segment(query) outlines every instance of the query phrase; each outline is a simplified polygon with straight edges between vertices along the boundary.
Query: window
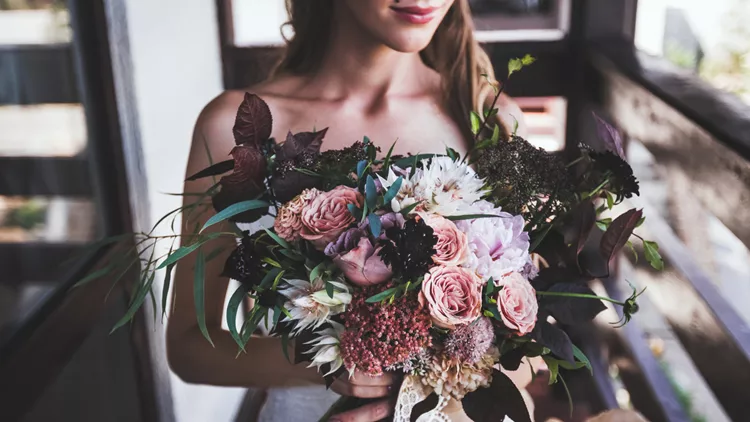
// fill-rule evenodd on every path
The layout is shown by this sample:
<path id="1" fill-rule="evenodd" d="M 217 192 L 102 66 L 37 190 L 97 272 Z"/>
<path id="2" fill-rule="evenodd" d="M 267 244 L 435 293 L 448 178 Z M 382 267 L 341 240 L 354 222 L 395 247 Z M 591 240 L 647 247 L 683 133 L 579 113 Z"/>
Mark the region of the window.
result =
<path id="1" fill-rule="evenodd" d="M 735 94 L 750 104 L 750 27 L 746 24 L 750 19 L 750 4 L 745 0 L 716 0 L 709 3 L 699 0 L 650 0 L 639 2 L 636 29 L 636 46 L 647 53 L 664 57 L 675 65 L 699 76 L 719 89 Z"/>

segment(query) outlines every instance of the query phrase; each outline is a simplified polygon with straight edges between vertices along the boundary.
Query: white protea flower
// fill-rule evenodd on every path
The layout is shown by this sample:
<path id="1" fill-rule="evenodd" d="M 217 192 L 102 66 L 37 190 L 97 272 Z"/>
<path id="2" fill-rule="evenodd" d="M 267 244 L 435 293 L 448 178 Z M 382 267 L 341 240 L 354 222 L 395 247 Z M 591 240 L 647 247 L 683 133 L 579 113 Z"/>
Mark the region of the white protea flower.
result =
<path id="1" fill-rule="evenodd" d="M 340 352 L 340 337 L 344 330 L 344 326 L 334 321 L 329 321 L 330 327 L 315 333 L 319 336 L 311 341 L 304 343 L 312 346 L 310 350 L 305 353 L 314 355 L 311 363 L 308 367 L 316 366 L 319 372 L 322 365 L 330 364 L 330 371 L 323 376 L 326 376 L 335 373 L 343 364 L 343 359 Z"/>
<path id="2" fill-rule="evenodd" d="M 392 199 L 390 204 L 393 212 L 399 212 L 418 201 L 414 196 L 411 182 L 408 177 L 409 169 L 404 171 L 397 167 L 393 166 L 387 170 L 388 172 L 387 178 L 377 175 L 384 189 L 387 190 L 397 181 L 399 177 L 402 177 L 402 182 L 397 195 Z M 395 167 L 397 172 L 393 172 Z"/>
<path id="3" fill-rule="evenodd" d="M 416 202 L 423 202 L 414 211 L 423 211 L 448 216 L 471 212 L 471 207 L 473 203 L 481 199 L 487 192 L 484 181 L 465 163 L 455 162 L 448 157 L 433 157 L 435 158 L 422 160 L 422 168 L 416 170 L 411 178 L 404 177 L 397 197 L 392 201 L 391 206 L 396 212 Z M 379 178 L 386 190 L 398 179 L 398 174 L 389 169 L 388 179 Z"/>
<path id="4" fill-rule="evenodd" d="M 329 296 L 325 289 L 326 282 L 320 277 L 313 282 L 299 279 L 286 280 L 288 286 L 278 291 L 289 299 L 285 306 L 292 318 L 287 317 L 284 321 L 298 321 L 292 333 L 295 334 L 309 327 L 316 328 L 326 322 L 330 316 L 343 312 L 352 299 L 348 286 L 340 281 L 327 281 L 334 286 L 333 297 Z"/>

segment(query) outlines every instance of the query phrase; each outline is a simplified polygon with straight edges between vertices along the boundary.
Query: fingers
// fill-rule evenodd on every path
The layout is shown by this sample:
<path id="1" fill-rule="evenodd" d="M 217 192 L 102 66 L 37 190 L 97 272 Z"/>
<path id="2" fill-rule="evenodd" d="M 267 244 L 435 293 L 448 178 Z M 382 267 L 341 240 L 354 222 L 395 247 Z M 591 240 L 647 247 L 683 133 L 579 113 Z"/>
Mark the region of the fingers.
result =
<path id="1" fill-rule="evenodd" d="M 376 422 L 389 416 L 393 412 L 393 407 L 388 400 L 384 400 L 363 406 L 359 408 L 336 415 L 331 418 L 328 422 Z"/>
<path id="2" fill-rule="evenodd" d="M 361 385 L 348 382 L 345 379 L 339 378 L 332 384 L 331 389 L 335 392 L 341 395 L 363 398 L 374 398 L 385 397 L 390 393 L 391 389 L 390 385 L 379 386 Z"/>

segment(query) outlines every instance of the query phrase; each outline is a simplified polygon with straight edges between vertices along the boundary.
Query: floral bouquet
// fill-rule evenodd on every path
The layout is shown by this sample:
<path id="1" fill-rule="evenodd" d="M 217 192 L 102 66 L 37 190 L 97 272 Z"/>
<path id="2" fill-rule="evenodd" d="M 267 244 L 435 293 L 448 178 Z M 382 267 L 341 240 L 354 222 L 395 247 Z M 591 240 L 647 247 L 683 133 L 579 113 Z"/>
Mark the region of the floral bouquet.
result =
<path id="1" fill-rule="evenodd" d="M 561 380 L 558 368 L 575 369 L 589 366 L 585 356 L 559 326 L 587 323 L 605 308 L 602 299 L 624 307 L 624 323 L 637 310 L 636 293 L 623 302 L 597 296 L 586 284 L 587 280 L 608 275 L 608 266 L 643 220 L 641 211 L 632 209 L 613 220 L 598 217 L 639 191 L 616 131 L 599 119 L 602 137 L 609 148 L 601 152 L 582 146 L 569 160 L 534 147 L 514 133 L 503 140 L 500 127 L 489 123 L 497 112 L 493 104 L 483 115 L 472 113 L 473 149 L 464 157 L 449 148 L 445 154 L 392 155 L 393 147 L 385 155 L 367 137 L 341 150 L 320 151 L 326 130 L 289 134 L 283 143 L 270 138 L 272 117 L 267 105 L 259 97 L 247 94 L 238 111 L 232 160 L 216 163 L 189 180 L 226 174 L 203 197 L 210 197 L 216 213 L 187 242 L 160 262 L 149 259 L 141 285 L 150 288 L 148 272 L 167 267 L 167 272 L 183 257 L 196 252 L 199 273 L 205 260 L 202 250 L 217 236 L 237 236 L 237 248 L 229 256 L 222 275 L 241 282 L 228 302 L 227 325 L 241 352 L 250 338 L 261 326 L 282 339 L 282 352 L 290 359 L 316 366 L 330 385 L 337 377 L 350 376 L 356 370 L 375 376 L 388 372 L 404 375 L 394 420 L 448 420 L 442 411 L 451 400 L 461 401 L 467 416 L 476 421 L 502 420 L 505 414 L 516 422 L 530 421 L 521 393 L 500 369 L 516 370 L 524 358 L 542 356 L 554 381 Z M 602 259 L 578 259 L 594 226 L 604 231 L 598 248 Z M 273 226 L 252 233 L 241 229 L 242 224 L 273 216 Z M 657 268 L 662 264 L 655 243 L 643 240 L 647 258 Z M 219 222 L 238 223 L 235 233 L 203 232 Z M 234 321 L 248 297 L 255 302 L 239 328 Z M 196 302 L 199 326 L 210 342 L 201 303 Z M 203 298 L 203 274 L 196 273 L 195 299 Z M 529 57 L 510 62 L 510 73 L 530 63 Z M 295 358 L 287 356 L 289 341 L 295 341 Z"/>

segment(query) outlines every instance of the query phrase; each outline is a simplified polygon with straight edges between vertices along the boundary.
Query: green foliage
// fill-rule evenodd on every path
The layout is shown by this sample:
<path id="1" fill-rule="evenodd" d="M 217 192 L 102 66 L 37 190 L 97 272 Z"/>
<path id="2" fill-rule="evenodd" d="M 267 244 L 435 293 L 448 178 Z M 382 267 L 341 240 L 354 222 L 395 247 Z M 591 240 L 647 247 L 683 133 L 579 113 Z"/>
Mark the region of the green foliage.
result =
<path id="1" fill-rule="evenodd" d="M 31 230 L 41 225 L 45 222 L 47 211 L 47 206 L 38 201 L 31 200 L 24 203 L 19 207 L 11 210 L 7 215 L 5 220 L 4 225 L 10 227 L 19 227 L 25 230 Z"/>

